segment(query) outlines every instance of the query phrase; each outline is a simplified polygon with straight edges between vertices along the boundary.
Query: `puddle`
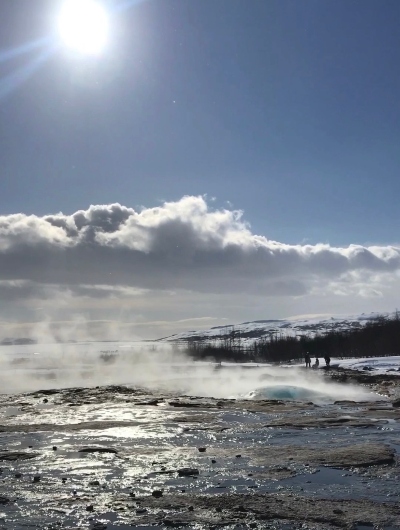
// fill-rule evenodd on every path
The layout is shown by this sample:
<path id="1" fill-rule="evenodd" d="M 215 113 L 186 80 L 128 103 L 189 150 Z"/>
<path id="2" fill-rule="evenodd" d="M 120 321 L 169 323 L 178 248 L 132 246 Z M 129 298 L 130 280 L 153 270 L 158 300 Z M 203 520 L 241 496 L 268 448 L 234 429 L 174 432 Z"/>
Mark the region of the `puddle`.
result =
<path id="1" fill-rule="evenodd" d="M 2 415 L 5 417 L 12 417 L 21 414 L 21 410 L 17 407 L 13 406 L 8 406 L 10 407 L 5 407 L 2 411 Z"/>

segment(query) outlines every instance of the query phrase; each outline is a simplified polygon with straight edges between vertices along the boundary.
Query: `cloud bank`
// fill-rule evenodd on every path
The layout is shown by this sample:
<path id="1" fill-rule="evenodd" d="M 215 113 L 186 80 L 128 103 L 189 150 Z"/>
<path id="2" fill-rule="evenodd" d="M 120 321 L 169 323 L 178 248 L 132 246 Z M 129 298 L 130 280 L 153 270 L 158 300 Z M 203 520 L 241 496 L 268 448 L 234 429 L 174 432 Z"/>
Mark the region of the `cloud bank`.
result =
<path id="1" fill-rule="evenodd" d="M 398 285 L 400 273 L 400 247 L 395 245 L 379 246 L 352 245 L 339 249 L 328 244 L 292 245 L 270 240 L 266 236 L 254 234 L 239 209 L 212 209 L 204 197 L 187 196 L 176 202 L 167 202 L 158 207 L 137 210 L 117 204 L 91 206 L 70 215 L 59 214 L 42 216 L 17 214 L 0 217 L 0 298 L 10 303 L 48 300 L 63 294 L 69 299 L 78 298 L 97 308 L 105 300 L 118 300 L 124 307 L 124 300 L 147 299 L 149 307 L 168 295 L 190 291 L 193 302 L 219 297 L 262 297 L 291 300 L 312 297 L 346 297 L 377 298 L 385 296 L 385 289 Z M 176 318 L 206 316 L 193 313 Z M 303 312 L 310 312 L 306 305 Z"/>

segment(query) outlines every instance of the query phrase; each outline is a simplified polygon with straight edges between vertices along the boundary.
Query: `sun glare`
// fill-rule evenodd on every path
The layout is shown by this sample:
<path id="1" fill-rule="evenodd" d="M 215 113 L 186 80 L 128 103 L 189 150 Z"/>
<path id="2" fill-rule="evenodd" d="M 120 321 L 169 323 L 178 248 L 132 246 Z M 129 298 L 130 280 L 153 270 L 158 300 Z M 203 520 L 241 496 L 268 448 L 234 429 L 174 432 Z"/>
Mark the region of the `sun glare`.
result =
<path id="1" fill-rule="evenodd" d="M 102 52 L 107 42 L 109 26 L 107 12 L 99 3 L 94 0 L 67 0 L 63 6 L 59 15 L 58 26 L 59 34 L 64 44 L 73 51 L 83 54 L 92 55 L 96 55 Z"/>

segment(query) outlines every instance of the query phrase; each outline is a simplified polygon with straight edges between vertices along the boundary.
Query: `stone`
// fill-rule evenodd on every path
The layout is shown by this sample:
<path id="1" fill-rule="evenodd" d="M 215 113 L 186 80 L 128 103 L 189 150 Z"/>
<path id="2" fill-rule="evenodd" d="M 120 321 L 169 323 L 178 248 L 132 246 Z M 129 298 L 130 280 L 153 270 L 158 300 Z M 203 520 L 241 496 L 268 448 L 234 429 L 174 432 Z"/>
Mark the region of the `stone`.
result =
<path id="1" fill-rule="evenodd" d="M 113 448 L 98 446 L 100 447 L 86 447 L 82 448 L 77 452 L 90 453 L 97 453 L 95 452 L 102 453 L 107 453 L 116 454 L 119 452 L 115 449 Z"/>
<path id="2" fill-rule="evenodd" d="M 40 456 L 36 453 L 22 452 L 13 452 L 9 451 L 11 452 L 0 452 L 0 461 L 2 460 L 7 461 L 26 460 L 34 458 L 38 456 Z"/>
<path id="3" fill-rule="evenodd" d="M 199 470 L 195 468 L 182 468 L 177 470 L 179 476 L 190 476 L 199 475 Z"/>

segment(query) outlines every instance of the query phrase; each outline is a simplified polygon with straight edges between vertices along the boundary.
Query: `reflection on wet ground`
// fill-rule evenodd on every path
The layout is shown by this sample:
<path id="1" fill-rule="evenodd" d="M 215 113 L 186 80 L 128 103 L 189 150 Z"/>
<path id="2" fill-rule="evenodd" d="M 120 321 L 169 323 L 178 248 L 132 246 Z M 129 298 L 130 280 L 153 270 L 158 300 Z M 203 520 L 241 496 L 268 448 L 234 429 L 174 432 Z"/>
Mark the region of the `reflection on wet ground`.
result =
<path id="1" fill-rule="evenodd" d="M 400 528 L 400 514 L 397 507 L 399 488 L 400 411 L 389 404 L 354 403 L 317 406 L 312 404 L 274 401 L 241 401 L 183 397 L 136 390 L 125 387 L 101 388 L 64 390 L 3 397 L 0 401 L 0 480 L 0 528 L 15 530 L 22 528 L 90 528 L 94 530 L 110 529 L 179 527 L 184 528 L 274 528 L 279 529 L 310 528 Z"/>

